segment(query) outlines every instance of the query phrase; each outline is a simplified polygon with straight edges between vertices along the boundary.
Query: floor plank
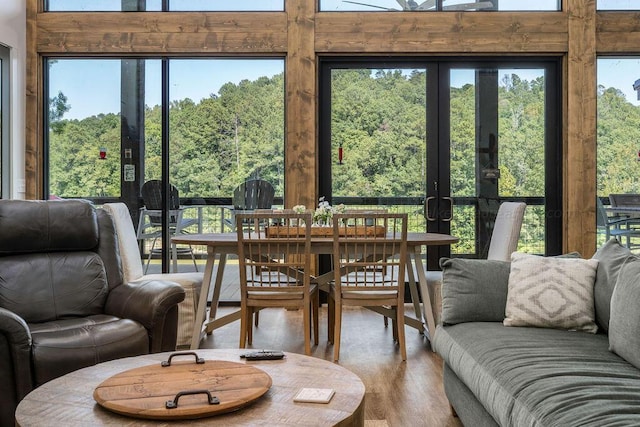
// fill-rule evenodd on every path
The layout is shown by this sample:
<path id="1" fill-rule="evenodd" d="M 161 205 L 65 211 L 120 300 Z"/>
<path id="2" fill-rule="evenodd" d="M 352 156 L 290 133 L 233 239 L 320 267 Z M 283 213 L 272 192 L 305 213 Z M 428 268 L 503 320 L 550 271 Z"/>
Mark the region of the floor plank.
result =
<path id="1" fill-rule="evenodd" d="M 398 426 L 459 427 L 463 425 L 452 415 L 442 386 L 442 359 L 432 351 L 427 341 L 413 328 L 406 327 L 407 361 L 402 362 L 399 350 L 393 341 L 391 326 L 386 328 L 380 315 L 359 307 L 347 307 L 343 319 L 342 344 L 339 364 L 359 375 L 366 387 L 365 416 L 366 420 L 386 420 L 390 427 Z M 289 352 L 304 353 L 301 311 L 274 308 L 261 310 L 259 326 L 255 329 L 252 348 L 257 349 L 283 350 Z M 202 341 L 201 348 L 237 348 L 239 343 L 239 321 L 218 329 Z M 312 348 L 312 356 L 332 361 L 333 347 L 327 341 L 327 309 L 325 304 L 320 310 L 320 344 Z M 235 307 L 221 307 L 221 314 L 238 308 Z"/>

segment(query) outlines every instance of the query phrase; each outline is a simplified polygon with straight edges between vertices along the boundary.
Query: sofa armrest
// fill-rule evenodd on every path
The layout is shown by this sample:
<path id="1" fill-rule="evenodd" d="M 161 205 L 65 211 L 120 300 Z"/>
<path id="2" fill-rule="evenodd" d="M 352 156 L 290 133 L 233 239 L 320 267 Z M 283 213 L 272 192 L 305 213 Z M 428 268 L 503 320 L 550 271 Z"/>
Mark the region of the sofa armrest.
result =
<path id="1" fill-rule="evenodd" d="M 442 325 L 449 325 L 467 322 L 500 322 L 504 321 L 510 270 L 510 263 L 505 261 L 456 258 L 452 259 L 442 258 L 440 264 L 443 271 L 442 292 Z"/>
<path id="2" fill-rule="evenodd" d="M 2 367 L 0 371 L 9 375 L 8 379 L 12 379 L 11 383 L 6 385 L 15 393 L 15 398 L 18 402 L 33 389 L 33 382 L 31 368 L 31 354 L 32 338 L 27 324 L 22 318 L 13 312 L 3 308 L 0 308 L 0 346 L 5 348 L 0 348 L 0 354 L 3 358 L 8 356 L 10 360 L 0 360 Z M 4 396 L 4 392 L 0 392 L 0 396 Z"/>
<path id="3" fill-rule="evenodd" d="M 150 352 L 174 350 L 177 330 L 177 304 L 183 301 L 185 297 L 184 289 L 178 284 L 174 282 L 158 280 L 147 280 L 134 283 L 127 283 L 117 287 L 110 292 L 105 306 L 105 313 L 122 318 L 131 319 L 140 323 L 148 330 L 150 339 Z M 171 343 L 171 337 L 173 337 L 173 343 Z"/>

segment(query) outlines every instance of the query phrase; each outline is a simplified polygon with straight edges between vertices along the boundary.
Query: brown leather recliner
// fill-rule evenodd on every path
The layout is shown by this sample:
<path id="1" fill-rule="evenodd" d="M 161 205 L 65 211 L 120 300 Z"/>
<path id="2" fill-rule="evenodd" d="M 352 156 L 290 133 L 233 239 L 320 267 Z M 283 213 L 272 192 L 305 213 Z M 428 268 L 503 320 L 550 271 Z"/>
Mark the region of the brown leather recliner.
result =
<path id="1" fill-rule="evenodd" d="M 124 283 L 117 239 L 112 219 L 106 211 L 96 209 L 90 202 L 78 200 L 44 201 L 0 200 L 0 402 L 0 426 L 14 425 L 14 412 L 19 401 L 34 388 L 50 380 L 77 369 L 114 359 L 175 349 L 177 328 L 177 304 L 184 299 L 184 289 L 174 282 L 151 280 L 132 284 Z"/>

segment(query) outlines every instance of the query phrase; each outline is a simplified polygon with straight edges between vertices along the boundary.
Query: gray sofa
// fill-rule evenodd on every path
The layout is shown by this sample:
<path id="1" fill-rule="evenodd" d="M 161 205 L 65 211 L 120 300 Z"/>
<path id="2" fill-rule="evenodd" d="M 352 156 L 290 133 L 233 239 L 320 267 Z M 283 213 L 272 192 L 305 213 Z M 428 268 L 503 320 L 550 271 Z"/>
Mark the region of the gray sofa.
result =
<path id="1" fill-rule="evenodd" d="M 434 349 L 444 360 L 444 389 L 451 405 L 465 426 L 636 426 L 640 425 L 640 333 L 640 287 L 640 260 L 612 238 L 592 257 L 598 261 L 593 288 L 593 307 L 598 333 L 590 333 L 546 327 L 524 327 L 504 326 L 511 267 L 510 262 L 481 260 L 443 259 L 442 324 L 437 327 L 433 343 Z"/>

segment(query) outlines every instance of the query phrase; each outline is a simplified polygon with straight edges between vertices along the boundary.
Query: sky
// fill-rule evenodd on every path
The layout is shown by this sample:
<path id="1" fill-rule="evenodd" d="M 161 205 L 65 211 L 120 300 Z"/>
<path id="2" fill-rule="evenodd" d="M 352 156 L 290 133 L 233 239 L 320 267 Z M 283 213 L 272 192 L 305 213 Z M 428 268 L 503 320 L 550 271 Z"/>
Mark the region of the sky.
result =
<path id="1" fill-rule="evenodd" d="M 600 57 L 597 62 L 597 84 L 606 88 L 613 87 L 621 90 L 626 95 L 626 100 L 637 106 L 640 105 L 637 92 L 633 89 L 633 85 L 636 80 L 640 79 L 640 57 L 628 57 L 624 58 L 618 57 Z"/>
<path id="2" fill-rule="evenodd" d="M 121 70 L 120 59 L 83 60 L 79 59 L 63 59 L 51 65 L 49 78 L 50 96 L 54 96 L 60 91 L 68 98 L 67 102 L 72 108 L 63 117 L 67 119 L 80 119 L 102 113 L 118 113 L 120 109 L 120 96 L 114 96 L 114 92 L 119 93 Z M 229 82 L 236 84 L 245 79 L 254 80 L 264 76 L 270 77 L 284 72 L 284 59 L 171 59 L 169 68 L 170 80 L 170 100 L 179 100 L 189 98 L 196 102 L 218 93 L 220 87 Z M 148 58 L 145 62 L 145 104 L 149 106 L 161 105 L 161 60 Z"/>
<path id="3" fill-rule="evenodd" d="M 71 109 L 64 117 L 70 119 L 79 119 L 101 113 L 120 111 L 119 98 L 113 96 L 114 91 L 120 91 L 120 61 L 116 59 L 93 60 L 65 59 L 54 63 L 50 69 L 50 95 L 56 95 L 59 89 L 67 96 Z M 263 76 L 271 77 L 284 71 L 284 59 L 171 59 L 170 64 L 170 99 L 175 100 L 189 98 L 196 102 L 217 92 L 222 85 L 229 82 L 236 84 L 245 79 L 254 80 Z M 598 84 L 607 87 L 616 87 L 624 93 L 628 101 L 638 106 L 637 94 L 633 89 L 633 83 L 640 78 L 640 57 L 632 59 L 616 58 L 602 58 L 598 60 Z M 228 10 L 283 10 L 284 0 L 246 0 L 233 2 L 216 0 L 170 0 L 170 8 L 188 10 L 188 7 L 202 9 L 204 4 L 215 5 L 218 11 L 222 7 Z M 119 10 L 122 0 L 49 0 L 51 11 L 63 6 L 67 10 Z M 146 63 L 146 105 L 160 105 L 160 60 L 148 59 Z M 558 0 L 544 0 L 529 2 L 518 0 L 500 0 L 500 8 L 522 8 L 553 9 Z M 377 10 L 367 6 L 350 4 L 340 0 L 321 0 L 321 9 L 326 10 Z M 598 7 L 621 8 L 638 7 L 638 0 L 598 0 Z M 468 81 L 468 73 L 458 72 L 452 75 L 452 86 L 459 87 Z M 386 7 L 398 7 L 396 0 L 362 0 L 362 3 L 374 4 Z M 519 70 L 521 77 L 528 79 L 537 77 L 536 73 Z M 160 7 L 160 0 L 147 0 L 147 8 Z M 452 3 L 461 3 L 467 0 L 447 0 Z"/>
<path id="4" fill-rule="evenodd" d="M 68 103 L 72 108 L 63 117 L 69 119 L 80 119 L 97 114 L 120 111 L 120 97 L 113 94 L 120 91 L 120 59 L 89 60 L 74 59 L 64 59 L 52 64 L 50 68 L 50 96 L 56 95 L 61 90 L 68 99 Z M 271 77 L 284 72 L 284 59 L 171 59 L 170 64 L 170 100 L 178 100 L 189 98 L 197 102 L 213 94 L 217 94 L 221 86 L 230 82 L 236 84 L 245 79 L 254 80 L 262 76 Z M 640 105 L 632 84 L 640 78 L 640 57 L 632 58 L 599 58 L 597 65 L 597 82 L 605 88 L 614 87 L 624 92 L 627 100 L 635 105 Z M 161 61 L 156 59 L 146 60 L 146 95 L 145 104 L 149 106 L 159 105 L 161 100 Z M 451 86 L 458 87 L 473 82 L 473 70 L 455 70 L 451 76 Z M 523 79 L 531 80 L 541 75 L 539 70 L 521 70 L 503 69 L 500 74 L 515 72 Z"/>

